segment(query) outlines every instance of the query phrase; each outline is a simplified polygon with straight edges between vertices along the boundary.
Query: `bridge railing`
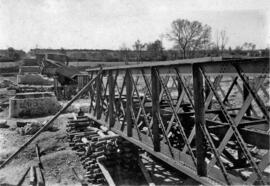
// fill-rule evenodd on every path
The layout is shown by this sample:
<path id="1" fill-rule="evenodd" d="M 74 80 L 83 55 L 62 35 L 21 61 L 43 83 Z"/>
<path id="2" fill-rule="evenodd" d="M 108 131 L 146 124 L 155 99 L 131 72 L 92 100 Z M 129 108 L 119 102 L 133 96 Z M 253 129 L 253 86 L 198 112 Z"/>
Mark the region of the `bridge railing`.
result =
<path id="1" fill-rule="evenodd" d="M 202 58 L 168 62 L 156 62 L 156 63 L 103 68 L 103 71 L 89 89 L 89 112 L 91 117 L 141 148 L 204 184 L 252 184 L 256 183 L 267 184 L 267 176 L 266 169 L 269 163 L 269 58 L 261 58 L 231 59 L 211 58 Z M 89 69 L 89 79 L 96 77 L 100 69 Z"/>

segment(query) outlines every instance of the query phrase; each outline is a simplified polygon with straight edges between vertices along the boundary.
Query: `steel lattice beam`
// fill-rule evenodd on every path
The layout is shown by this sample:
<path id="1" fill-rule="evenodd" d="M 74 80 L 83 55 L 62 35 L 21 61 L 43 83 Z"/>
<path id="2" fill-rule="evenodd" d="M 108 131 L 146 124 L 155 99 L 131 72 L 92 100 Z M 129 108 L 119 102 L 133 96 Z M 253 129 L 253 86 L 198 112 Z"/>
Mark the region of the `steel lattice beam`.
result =
<path id="1" fill-rule="evenodd" d="M 205 58 L 201 59 L 191 59 L 179 61 L 149 63 L 144 64 L 104 68 L 100 77 L 96 79 L 96 83 L 90 87 L 89 94 L 90 103 L 89 117 L 103 125 L 109 126 L 111 130 L 160 159 L 204 184 L 252 184 L 256 183 L 267 184 L 264 171 L 269 162 L 267 158 L 269 151 L 269 111 L 266 103 L 269 101 L 269 58 L 248 58 L 240 59 Z M 242 171 L 236 168 L 241 167 L 248 171 L 252 170 L 249 177 L 244 176 Z M 90 79 L 97 75 L 97 69 L 90 69 L 89 73 Z M 257 149 L 261 153 L 256 153 L 253 149 Z M 240 175 L 235 177 L 235 173 Z"/>

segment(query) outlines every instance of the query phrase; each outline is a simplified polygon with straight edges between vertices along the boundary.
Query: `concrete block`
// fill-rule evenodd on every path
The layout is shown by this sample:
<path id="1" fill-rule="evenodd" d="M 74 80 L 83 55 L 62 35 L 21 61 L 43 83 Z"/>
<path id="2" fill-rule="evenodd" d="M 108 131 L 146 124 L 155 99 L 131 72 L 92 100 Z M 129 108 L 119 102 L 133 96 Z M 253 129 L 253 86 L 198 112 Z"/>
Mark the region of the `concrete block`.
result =
<path id="1" fill-rule="evenodd" d="M 7 120 L 1 119 L 0 120 L 0 128 L 8 128 L 9 126 L 7 124 Z"/>
<path id="2" fill-rule="evenodd" d="M 53 85 L 54 81 L 52 78 L 48 78 L 43 76 L 44 75 L 38 74 L 26 74 L 22 75 L 17 75 L 17 83 L 19 84 L 36 85 Z"/>
<path id="3" fill-rule="evenodd" d="M 30 117 L 45 116 L 49 115 L 54 114 L 59 110 L 60 110 L 61 106 L 58 102 L 56 96 L 51 92 L 36 92 L 32 93 L 22 93 L 16 94 L 16 96 L 9 99 L 9 105 L 10 103 L 9 110 L 9 117 L 20 117 L 18 118 L 26 117 Z"/>
<path id="4" fill-rule="evenodd" d="M 19 70 L 19 74 L 24 75 L 22 74 L 33 73 L 40 73 L 41 71 L 39 66 L 21 66 Z"/>

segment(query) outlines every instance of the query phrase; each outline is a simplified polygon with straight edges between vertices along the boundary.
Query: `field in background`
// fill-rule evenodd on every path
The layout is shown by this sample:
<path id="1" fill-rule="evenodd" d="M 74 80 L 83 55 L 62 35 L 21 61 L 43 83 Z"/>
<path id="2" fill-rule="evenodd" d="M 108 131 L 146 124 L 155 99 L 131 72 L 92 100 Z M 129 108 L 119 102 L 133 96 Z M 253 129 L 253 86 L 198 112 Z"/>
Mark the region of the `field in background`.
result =
<path id="1" fill-rule="evenodd" d="M 103 67 L 117 66 L 130 65 L 145 63 L 146 62 L 96 62 L 88 61 L 82 62 L 76 61 L 78 62 L 73 61 L 71 62 L 69 62 L 69 66 L 80 67 L 78 68 L 83 67 L 87 67 L 91 68 L 98 67 L 102 66 Z"/>
<path id="2" fill-rule="evenodd" d="M 97 62 L 87 61 L 83 62 L 75 61 L 71 61 L 70 63 L 69 61 L 69 66 L 72 66 L 77 68 L 82 71 L 89 68 L 96 68 L 101 66 L 104 67 L 116 66 L 140 64 L 144 62 L 141 62 L 103 62 Z M 21 64 L 21 62 L 0 62 L 0 75 L 13 73 L 14 74 L 18 73 L 19 69 L 19 67 Z"/>

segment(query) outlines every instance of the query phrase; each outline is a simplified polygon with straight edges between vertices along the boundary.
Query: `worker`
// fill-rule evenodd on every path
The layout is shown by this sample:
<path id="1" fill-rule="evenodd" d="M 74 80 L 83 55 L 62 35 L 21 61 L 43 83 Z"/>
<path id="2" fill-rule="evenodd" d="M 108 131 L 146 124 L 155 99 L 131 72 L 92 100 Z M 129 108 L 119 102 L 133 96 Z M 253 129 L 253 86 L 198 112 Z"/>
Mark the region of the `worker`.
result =
<path id="1" fill-rule="evenodd" d="M 84 113 L 80 107 L 78 114 L 78 116 L 84 116 Z"/>

